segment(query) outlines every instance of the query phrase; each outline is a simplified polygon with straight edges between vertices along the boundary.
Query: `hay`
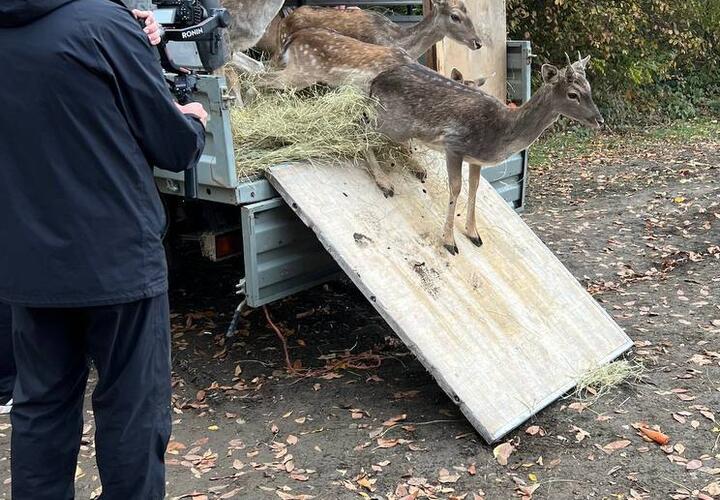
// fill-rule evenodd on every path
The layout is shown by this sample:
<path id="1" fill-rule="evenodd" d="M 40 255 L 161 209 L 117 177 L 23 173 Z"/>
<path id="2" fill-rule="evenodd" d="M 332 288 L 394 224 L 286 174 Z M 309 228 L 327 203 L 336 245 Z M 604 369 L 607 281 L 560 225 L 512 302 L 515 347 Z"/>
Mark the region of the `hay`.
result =
<path id="1" fill-rule="evenodd" d="M 625 383 L 635 383 L 641 380 L 645 372 L 645 368 L 642 364 L 625 360 L 621 360 L 601 366 L 589 371 L 581 378 L 576 387 L 574 394 L 576 398 L 580 400 L 593 402 L 607 394 L 613 389 Z"/>
<path id="2" fill-rule="evenodd" d="M 357 162 L 363 159 L 370 148 L 374 149 L 385 164 L 405 165 L 412 160 L 409 152 L 395 145 L 375 131 L 376 104 L 358 89 L 350 86 L 330 90 L 317 88 L 301 91 L 271 92 L 258 92 L 247 77 L 240 82 L 245 95 L 252 94 L 252 100 L 247 107 L 238 107 L 231 110 L 231 118 L 238 175 L 242 179 L 254 176 L 273 165 L 290 162 Z"/>

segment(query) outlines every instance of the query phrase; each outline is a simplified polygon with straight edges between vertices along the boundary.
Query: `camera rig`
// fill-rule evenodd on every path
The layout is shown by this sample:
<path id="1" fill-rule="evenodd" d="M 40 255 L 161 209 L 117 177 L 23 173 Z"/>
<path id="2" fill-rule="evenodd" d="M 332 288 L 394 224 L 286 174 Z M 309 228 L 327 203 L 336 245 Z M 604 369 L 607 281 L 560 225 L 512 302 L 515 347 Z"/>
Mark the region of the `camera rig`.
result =
<path id="1" fill-rule="evenodd" d="M 159 46 L 160 59 L 170 89 L 180 104 L 187 104 L 196 88 L 199 74 L 211 74 L 225 65 L 229 59 L 228 39 L 224 32 L 230 22 L 230 14 L 226 9 L 222 8 L 218 0 L 152 0 L 157 8 L 154 13 L 158 22 L 163 28 L 162 41 Z M 185 198 L 194 199 L 198 197 L 198 183 L 197 174 L 194 168 L 185 171 Z"/>

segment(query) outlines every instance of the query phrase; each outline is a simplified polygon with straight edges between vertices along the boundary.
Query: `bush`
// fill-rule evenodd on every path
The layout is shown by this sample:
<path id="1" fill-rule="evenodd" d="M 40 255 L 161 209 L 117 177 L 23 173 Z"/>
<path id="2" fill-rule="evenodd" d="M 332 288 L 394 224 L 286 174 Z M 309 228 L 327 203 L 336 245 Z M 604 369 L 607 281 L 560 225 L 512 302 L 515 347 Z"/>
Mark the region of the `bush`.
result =
<path id="1" fill-rule="evenodd" d="M 527 39 L 533 42 L 534 51 L 542 62 L 560 63 L 565 60 L 565 52 L 589 54 L 593 56 L 591 76 L 598 103 L 610 120 L 618 124 L 663 121 L 668 119 L 689 118 L 704 112 L 716 112 L 720 105 L 717 97 L 720 93 L 720 0 L 507 0 L 509 39 Z"/>

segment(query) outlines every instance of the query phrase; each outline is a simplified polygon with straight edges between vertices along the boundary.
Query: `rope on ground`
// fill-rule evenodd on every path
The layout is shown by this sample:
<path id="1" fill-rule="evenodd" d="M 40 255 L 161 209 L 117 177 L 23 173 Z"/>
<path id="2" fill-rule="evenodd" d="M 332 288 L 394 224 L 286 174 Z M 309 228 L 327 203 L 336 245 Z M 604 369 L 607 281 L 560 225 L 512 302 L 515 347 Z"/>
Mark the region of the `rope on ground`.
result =
<path id="1" fill-rule="evenodd" d="M 265 315 L 269 325 L 273 329 L 277 336 L 280 340 L 282 345 L 285 358 L 286 366 L 287 370 L 292 373 L 297 374 L 297 372 L 293 366 L 290 357 L 286 338 L 279 328 L 276 325 L 273 321 L 271 317 L 267 305 L 263 306 Z"/>
<path id="2" fill-rule="evenodd" d="M 266 319 L 269 325 L 281 342 L 285 359 L 286 369 L 290 374 L 306 378 L 320 377 L 340 369 L 369 370 L 379 368 L 382 363 L 382 357 L 371 352 L 367 352 L 351 356 L 346 356 L 330 364 L 323 368 L 315 369 L 301 369 L 295 368 L 290 357 L 289 350 L 286 337 L 273 320 L 267 306 L 263 306 Z"/>

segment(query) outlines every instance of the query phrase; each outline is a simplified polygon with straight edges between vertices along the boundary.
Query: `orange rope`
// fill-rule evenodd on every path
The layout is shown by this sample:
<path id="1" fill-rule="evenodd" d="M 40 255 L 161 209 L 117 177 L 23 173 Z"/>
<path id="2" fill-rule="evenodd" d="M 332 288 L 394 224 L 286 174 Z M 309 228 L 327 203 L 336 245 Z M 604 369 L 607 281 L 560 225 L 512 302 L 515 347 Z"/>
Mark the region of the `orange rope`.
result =
<path id="1" fill-rule="evenodd" d="M 289 373 L 307 378 L 314 377 L 318 377 L 342 368 L 349 368 L 359 370 L 367 370 L 379 368 L 382 363 L 382 359 L 379 355 L 368 352 L 346 357 L 324 368 L 312 370 L 308 369 L 303 369 L 299 370 L 294 367 L 290 357 L 287 341 L 285 336 L 277 325 L 273 321 L 267 306 L 263 306 L 266 319 L 280 341 L 282 346 L 286 364 L 286 368 Z M 365 364 L 364 361 L 372 361 L 372 364 Z"/>

